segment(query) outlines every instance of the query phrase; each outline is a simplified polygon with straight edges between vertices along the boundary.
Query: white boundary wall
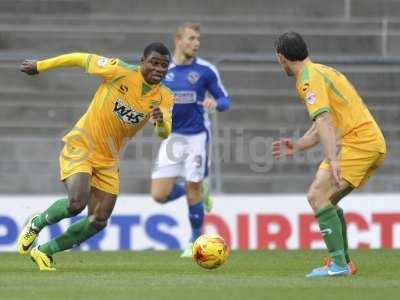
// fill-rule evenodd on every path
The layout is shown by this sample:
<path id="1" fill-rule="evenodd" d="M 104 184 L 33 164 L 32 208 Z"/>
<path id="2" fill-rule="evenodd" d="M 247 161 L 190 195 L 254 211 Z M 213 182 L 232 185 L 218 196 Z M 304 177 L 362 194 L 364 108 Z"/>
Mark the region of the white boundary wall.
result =
<path id="1" fill-rule="evenodd" d="M 206 217 L 204 232 L 218 232 L 227 240 L 233 249 L 254 249 L 273 248 L 290 249 L 307 248 L 318 249 L 324 247 L 317 225 L 304 195 L 215 195 L 215 210 Z M 111 250 L 176 249 L 184 247 L 190 236 L 190 231 L 185 198 L 162 206 L 155 203 L 146 195 L 120 195 L 112 217 L 107 228 L 89 241 L 81 245 L 81 250 Z M 342 203 L 348 222 L 349 244 L 351 248 L 400 248 L 400 194 L 379 194 L 363 195 L 349 195 Z M 46 209 L 58 196 L 13 196 L 1 195 L 0 200 L 0 251 L 15 251 L 17 235 L 26 220 L 32 215 Z M 60 233 L 70 224 L 70 220 L 65 220 L 41 231 L 39 242 L 44 242 Z"/>

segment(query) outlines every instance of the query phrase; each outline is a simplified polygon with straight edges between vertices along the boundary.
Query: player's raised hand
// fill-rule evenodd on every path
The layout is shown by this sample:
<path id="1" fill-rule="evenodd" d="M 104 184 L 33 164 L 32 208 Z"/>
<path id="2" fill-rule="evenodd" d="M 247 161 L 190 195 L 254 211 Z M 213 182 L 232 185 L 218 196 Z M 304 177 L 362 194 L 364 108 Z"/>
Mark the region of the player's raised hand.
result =
<path id="1" fill-rule="evenodd" d="M 198 102 L 199 105 L 203 106 L 206 110 L 213 111 L 216 109 L 217 105 L 217 103 L 215 99 L 211 98 L 206 98 L 202 101 L 204 102 Z"/>
<path id="2" fill-rule="evenodd" d="M 330 168 L 332 179 L 333 182 L 336 187 L 339 188 L 341 187 L 341 183 L 342 179 L 341 175 L 340 168 L 337 161 L 335 160 L 331 160 L 330 163 Z"/>
<path id="3" fill-rule="evenodd" d="M 150 117 L 153 122 L 160 123 L 163 121 L 163 114 L 158 106 L 152 105 L 150 115 Z"/>
<path id="4" fill-rule="evenodd" d="M 34 75 L 39 74 L 39 73 L 37 69 L 37 61 L 35 60 L 24 60 L 21 65 L 20 67 L 20 71 L 25 73 L 29 75 Z"/>
<path id="5" fill-rule="evenodd" d="M 274 158 L 278 160 L 283 156 L 289 157 L 294 155 L 294 154 L 296 150 L 293 140 L 290 138 L 283 138 L 281 139 L 273 142 L 272 145 L 272 153 Z"/>

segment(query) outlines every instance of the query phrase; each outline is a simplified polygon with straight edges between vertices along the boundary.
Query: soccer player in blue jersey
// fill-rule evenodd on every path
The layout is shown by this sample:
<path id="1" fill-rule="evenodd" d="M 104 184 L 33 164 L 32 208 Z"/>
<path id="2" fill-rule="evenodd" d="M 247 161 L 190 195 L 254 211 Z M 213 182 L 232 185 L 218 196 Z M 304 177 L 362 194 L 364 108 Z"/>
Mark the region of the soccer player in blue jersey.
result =
<path id="1" fill-rule="evenodd" d="M 173 60 L 163 83 L 175 93 L 175 102 L 172 114 L 173 123 L 171 136 L 161 144 L 152 175 L 151 193 L 154 200 L 160 203 L 164 203 L 176 200 L 186 194 L 188 210 L 192 233 L 190 241 L 180 257 L 192 257 L 192 243 L 201 233 L 204 216 L 204 208 L 208 213 L 212 207 L 212 201 L 209 195 L 208 186 L 203 182 L 208 175 L 210 137 L 208 111 L 224 111 L 230 108 L 230 99 L 221 81 L 218 71 L 211 63 L 196 57 L 200 44 L 200 25 L 195 23 L 185 23 L 177 29 L 175 36 L 175 48 Z M 177 178 L 184 178 L 185 184 L 177 183 Z M 213 97 L 208 97 L 208 93 Z"/>

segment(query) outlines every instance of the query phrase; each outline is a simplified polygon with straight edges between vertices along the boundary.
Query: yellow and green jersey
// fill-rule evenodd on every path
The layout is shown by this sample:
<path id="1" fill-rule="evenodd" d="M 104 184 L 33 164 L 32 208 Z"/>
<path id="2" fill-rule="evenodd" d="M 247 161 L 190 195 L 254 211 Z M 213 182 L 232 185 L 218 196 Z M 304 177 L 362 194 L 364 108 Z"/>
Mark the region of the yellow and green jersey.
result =
<path id="1" fill-rule="evenodd" d="M 336 128 L 340 135 L 342 145 L 348 145 L 368 151 L 378 151 L 382 153 L 386 153 L 386 147 L 384 138 L 380 129 L 376 122 L 356 90 L 343 74 L 333 68 L 320 64 L 307 62 L 301 71 L 296 81 L 296 88 L 299 96 L 307 108 L 310 118 L 314 121 L 317 116 L 324 112 L 329 112 Z"/>
<path id="2" fill-rule="evenodd" d="M 64 136 L 63 140 L 69 147 L 83 147 L 88 150 L 90 160 L 99 161 L 106 165 L 112 164 L 119 159 L 119 153 L 124 144 L 138 132 L 146 123 L 149 119 L 152 106 L 158 106 L 162 111 L 164 118 L 163 126 L 157 129 L 161 138 L 167 137 L 171 130 L 171 114 L 174 101 L 174 95 L 169 89 L 161 84 L 150 85 L 145 82 L 138 66 L 126 64 L 122 60 L 114 58 L 107 58 L 92 54 L 80 53 L 72 53 L 45 60 L 39 61 L 37 65 L 38 71 L 42 72 L 53 68 L 64 67 L 83 67 L 88 74 L 99 75 L 103 80 L 96 92 L 86 112 L 80 119 L 72 130 Z"/>

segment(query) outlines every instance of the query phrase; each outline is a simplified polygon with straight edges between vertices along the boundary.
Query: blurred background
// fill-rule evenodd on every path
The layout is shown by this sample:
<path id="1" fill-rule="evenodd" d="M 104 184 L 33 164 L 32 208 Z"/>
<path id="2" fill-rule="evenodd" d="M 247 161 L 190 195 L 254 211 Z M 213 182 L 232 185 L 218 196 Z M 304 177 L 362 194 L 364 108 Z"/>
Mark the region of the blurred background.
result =
<path id="1" fill-rule="evenodd" d="M 31 78 L 19 72 L 19 63 L 26 58 L 39 59 L 70 52 L 90 52 L 120 58 L 130 63 L 135 63 L 145 45 L 153 41 L 163 41 L 173 49 L 172 33 L 182 21 L 200 21 L 202 28 L 200 56 L 214 63 L 219 69 L 223 81 L 232 99 L 231 111 L 214 116 L 214 146 L 213 150 L 212 185 L 215 193 L 305 193 L 322 156 L 318 153 L 312 157 L 299 157 L 291 161 L 272 164 L 269 146 L 263 139 L 302 134 L 311 125 L 304 108 L 296 97 L 293 81 L 287 78 L 275 60 L 272 43 L 278 34 L 291 30 L 304 34 L 314 60 L 334 66 L 345 73 L 358 90 L 381 126 L 388 141 L 389 153 L 385 164 L 361 192 L 399 192 L 400 92 L 400 0 L 347 0 L 327 1 L 313 0 L 257 0 L 239 1 L 191 0 L 145 1 L 119 0 L 115 1 L 99 0 L 2 0 L 0 7 L 0 192 L 8 194 L 42 194 L 63 193 L 63 187 L 58 181 L 58 157 L 61 136 L 72 127 L 85 110 L 100 80 L 84 74 L 81 70 L 57 70 Z M 148 193 L 151 167 L 159 142 L 149 127 L 132 142 L 124 153 L 121 171 L 121 193 Z"/>

